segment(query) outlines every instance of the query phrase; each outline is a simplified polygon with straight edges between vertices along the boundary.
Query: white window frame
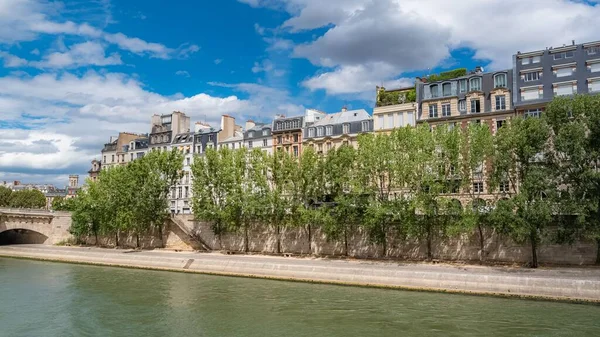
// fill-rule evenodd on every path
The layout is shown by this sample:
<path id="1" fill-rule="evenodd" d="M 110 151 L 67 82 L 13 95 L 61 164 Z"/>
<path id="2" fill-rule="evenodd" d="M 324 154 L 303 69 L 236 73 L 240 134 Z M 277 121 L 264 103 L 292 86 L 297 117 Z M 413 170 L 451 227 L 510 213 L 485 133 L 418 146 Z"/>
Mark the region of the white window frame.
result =
<path id="1" fill-rule="evenodd" d="M 429 88 L 430 94 L 432 98 L 436 98 L 440 96 L 439 93 L 439 85 L 435 84 L 433 84 L 429 86 Z M 435 89 L 435 90 L 432 89 L 436 88 Z"/>
<path id="2" fill-rule="evenodd" d="M 495 110 L 497 111 L 506 110 L 506 95 L 496 95 L 495 98 Z"/>
<path id="3" fill-rule="evenodd" d="M 429 107 L 429 118 L 437 118 L 438 116 L 437 104 L 430 104 Z"/>
<path id="4" fill-rule="evenodd" d="M 522 74 L 523 76 L 523 81 L 525 82 L 529 82 L 538 81 L 540 78 L 540 72 L 536 70 L 536 71 L 523 72 Z"/>
<path id="5" fill-rule="evenodd" d="M 343 126 L 343 134 L 350 134 L 350 123 L 344 123 Z"/>
<path id="6" fill-rule="evenodd" d="M 445 103 L 441 105 L 442 111 L 442 117 L 450 117 L 451 115 L 451 107 L 450 103 Z"/>
<path id="7" fill-rule="evenodd" d="M 595 77 L 597 78 L 589 78 L 588 81 L 588 92 L 591 93 L 596 93 L 600 92 L 600 77 Z"/>
<path id="8" fill-rule="evenodd" d="M 395 122 L 394 115 L 393 113 L 389 113 L 387 116 L 387 125 L 386 123 L 387 128 L 395 128 Z"/>
<path id="9" fill-rule="evenodd" d="M 507 74 L 505 73 L 499 73 L 494 75 L 494 88 L 506 88 L 507 86 Z M 503 85 L 498 85 L 498 80 L 500 78 L 504 78 Z"/>
<path id="10" fill-rule="evenodd" d="M 467 81 L 466 79 L 462 79 L 460 80 L 459 81 L 459 91 L 462 93 L 467 92 Z"/>
<path id="11" fill-rule="evenodd" d="M 470 99 L 470 113 L 481 113 L 481 101 L 478 97 L 478 99 Z M 474 105 L 475 102 L 479 102 L 479 111 L 474 111 L 475 109 L 473 108 L 477 106 L 477 104 Z"/>
<path id="12" fill-rule="evenodd" d="M 367 126 L 369 126 L 368 121 L 362 121 L 361 126 L 361 130 L 364 132 L 368 131 L 369 127 Z"/>
<path id="13" fill-rule="evenodd" d="M 380 130 L 383 129 L 384 129 L 384 116 L 382 115 L 378 115 L 378 125 Z"/>
<path id="14" fill-rule="evenodd" d="M 474 182 L 473 185 L 473 192 L 476 193 L 484 193 L 484 189 L 483 182 Z"/>
<path id="15" fill-rule="evenodd" d="M 575 81 L 567 81 L 569 82 L 564 82 L 554 83 L 553 86 L 553 92 L 555 96 L 566 96 L 573 95 L 577 93 L 577 82 Z M 562 92 L 562 89 L 564 89 L 564 92 Z"/>
<path id="16" fill-rule="evenodd" d="M 332 134 L 332 127 L 333 126 L 329 125 L 325 127 L 325 133 L 327 136 L 331 136 Z"/>
<path id="17" fill-rule="evenodd" d="M 308 137 L 315 137 L 315 128 L 309 128 L 308 133 Z"/>
<path id="18" fill-rule="evenodd" d="M 442 95 L 443 97 L 452 96 L 452 84 L 449 82 L 447 82 L 442 84 Z M 448 94 L 446 94 L 444 89 L 449 87 Z"/>
<path id="19" fill-rule="evenodd" d="M 542 109 L 537 108 L 539 109 L 528 109 L 524 111 L 524 116 L 527 118 L 533 117 L 534 118 L 540 118 L 542 114 Z"/>
<path id="20" fill-rule="evenodd" d="M 520 93 L 521 101 L 526 101 L 539 99 L 543 98 L 543 89 L 542 89 L 537 86 L 533 86 L 535 87 L 527 87 L 521 88 Z M 536 97 L 528 98 L 524 98 L 527 97 L 522 94 L 526 92 L 528 93 L 531 92 L 535 92 L 537 93 Z"/>
<path id="21" fill-rule="evenodd" d="M 473 77 L 469 79 L 469 87 L 470 91 L 481 91 L 481 77 Z M 477 88 L 474 88 L 474 83 L 478 83 L 478 84 Z"/>
<path id="22" fill-rule="evenodd" d="M 465 112 L 467 110 L 466 107 L 466 100 L 464 99 L 458 101 L 458 107 L 459 111 Z"/>
<path id="23" fill-rule="evenodd" d="M 320 127 L 317 127 L 317 137 L 323 137 L 324 133 L 324 129 L 321 125 Z"/>

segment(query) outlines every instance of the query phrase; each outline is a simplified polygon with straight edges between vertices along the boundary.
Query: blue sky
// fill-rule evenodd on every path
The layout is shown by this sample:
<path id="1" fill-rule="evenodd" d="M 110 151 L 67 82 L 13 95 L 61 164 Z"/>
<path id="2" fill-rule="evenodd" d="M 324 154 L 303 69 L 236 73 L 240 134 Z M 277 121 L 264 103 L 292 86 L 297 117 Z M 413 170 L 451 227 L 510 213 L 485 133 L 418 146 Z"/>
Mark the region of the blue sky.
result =
<path id="1" fill-rule="evenodd" d="M 395 87 L 410 85 L 414 77 L 457 67 L 471 68 L 481 64 L 487 69 L 510 68 L 513 53 L 569 43 L 600 40 L 598 30 L 600 11 L 596 1 L 542 0 L 459 0 L 221 0 L 217 1 L 101 0 L 73 0 L 60 2 L 48 0 L 2 0 L 0 4 L 0 179 L 65 184 L 69 173 L 85 174 L 93 158 L 98 158 L 103 144 L 120 131 L 148 133 L 150 116 L 178 110 L 186 112 L 195 121 L 207 121 L 217 127 L 220 115 L 225 113 L 235 116 L 240 124 L 247 119 L 268 120 L 277 113 L 301 114 L 306 107 L 334 113 L 344 106 L 372 111 L 376 85 Z"/>

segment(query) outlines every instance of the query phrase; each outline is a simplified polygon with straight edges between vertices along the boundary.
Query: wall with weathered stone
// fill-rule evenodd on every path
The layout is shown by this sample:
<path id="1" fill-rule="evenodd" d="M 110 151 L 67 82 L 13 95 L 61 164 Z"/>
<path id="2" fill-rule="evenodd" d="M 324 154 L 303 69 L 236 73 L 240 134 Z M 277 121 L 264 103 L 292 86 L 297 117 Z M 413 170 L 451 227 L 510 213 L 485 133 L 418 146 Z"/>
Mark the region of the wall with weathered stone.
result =
<path id="1" fill-rule="evenodd" d="M 18 237 L 6 232 L 5 235 L 12 235 L 12 238 L 18 239 L 20 243 L 27 243 L 26 239 L 29 238 L 33 240 L 32 243 L 56 244 L 62 241 L 68 240 L 71 236 L 69 230 L 71 223 L 71 216 L 69 212 L 53 212 L 42 210 L 22 210 L 18 209 L 2 208 L 0 211 L 0 233 L 15 230 L 25 230 L 39 233 L 46 238 L 43 240 L 40 236 L 28 235 L 22 235 Z"/>
<path id="2" fill-rule="evenodd" d="M 324 233 L 318 229 L 312 229 L 311 243 L 309 247 L 307 230 L 298 228 L 285 228 L 280 230 L 280 241 L 281 253 L 300 254 L 309 254 L 329 256 L 337 256 L 344 255 L 345 249 L 343 242 L 336 242 L 328 241 Z M 540 263 L 569 264 L 594 264 L 596 257 L 596 245 L 592 242 L 579 242 L 572 245 L 564 245 L 542 244 L 538 250 L 538 258 Z M 432 243 L 432 254 L 435 259 L 448 260 L 479 261 L 480 255 L 478 236 L 474 233 L 455 238 L 435 239 Z M 493 233 L 486 234 L 484 254 L 486 260 L 502 262 L 526 263 L 531 260 L 531 249 L 529 244 L 518 244 L 506 237 Z M 245 247 L 244 238 L 244 233 L 229 233 L 221 235 L 221 238 L 215 236 L 209 224 L 192 220 L 192 216 L 187 216 L 185 222 L 214 250 L 226 250 L 243 252 Z M 387 257 L 393 258 L 415 260 L 423 260 L 427 258 L 427 250 L 425 242 L 419 242 L 415 240 L 403 240 L 397 239 L 388 241 Z M 379 258 L 383 257 L 382 247 L 371 243 L 367 234 L 360 230 L 356 230 L 348 235 L 348 256 L 359 258 Z M 275 253 L 277 249 L 277 236 L 272 228 L 252 229 L 249 233 L 249 251 L 260 253 Z"/>

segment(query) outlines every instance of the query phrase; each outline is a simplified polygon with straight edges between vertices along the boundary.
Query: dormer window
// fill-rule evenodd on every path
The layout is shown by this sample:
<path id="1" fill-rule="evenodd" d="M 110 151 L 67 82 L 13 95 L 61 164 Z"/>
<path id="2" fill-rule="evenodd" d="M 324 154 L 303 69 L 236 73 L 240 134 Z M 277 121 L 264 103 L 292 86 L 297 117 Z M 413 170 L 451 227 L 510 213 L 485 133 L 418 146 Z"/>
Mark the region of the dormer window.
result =
<path id="1" fill-rule="evenodd" d="M 506 88 L 507 84 L 506 74 L 504 73 L 499 73 L 501 74 L 496 74 L 494 77 L 494 88 Z"/>
<path id="2" fill-rule="evenodd" d="M 444 83 L 442 86 L 443 95 L 444 97 L 452 95 L 451 94 L 451 83 Z"/>
<path id="3" fill-rule="evenodd" d="M 438 85 L 431 85 L 430 88 L 430 93 L 432 98 L 433 98 L 439 97 Z"/>
<path id="4" fill-rule="evenodd" d="M 309 128 L 308 132 L 308 136 L 310 137 L 314 137 L 315 135 L 315 129 L 313 128 Z"/>
<path id="5" fill-rule="evenodd" d="M 326 126 L 326 135 L 332 135 L 332 126 Z"/>
<path id="6" fill-rule="evenodd" d="M 481 91 L 481 78 L 479 77 L 474 77 L 469 80 L 470 91 Z"/>
<path id="7" fill-rule="evenodd" d="M 262 129 L 262 134 L 263 136 L 267 136 L 268 134 L 268 129 L 264 129 L 263 131 Z"/>
<path id="8" fill-rule="evenodd" d="M 254 133 L 255 132 L 251 131 L 248 133 L 248 137 L 252 138 L 253 136 L 254 138 Z"/>
<path id="9" fill-rule="evenodd" d="M 323 127 L 318 127 L 317 130 L 317 137 L 322 137 L 323 135 Z"/>

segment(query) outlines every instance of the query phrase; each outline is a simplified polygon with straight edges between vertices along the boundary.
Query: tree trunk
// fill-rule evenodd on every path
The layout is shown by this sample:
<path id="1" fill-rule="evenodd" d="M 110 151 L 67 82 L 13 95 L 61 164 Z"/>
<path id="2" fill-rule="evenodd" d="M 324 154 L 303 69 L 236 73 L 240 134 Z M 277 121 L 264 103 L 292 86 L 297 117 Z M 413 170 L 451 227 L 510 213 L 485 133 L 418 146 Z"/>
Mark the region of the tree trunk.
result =
<path id="1" fill-rule="evenodd" d="M 532 250 L 532 259 L 531 268 L 537 268 L 538 266 L 537 247 L 537 238 L 535 233 L 533 231 L 530 235 L 531 246 Z"/>
<path id="2" fill-rule="evenodd" d="M 158 227 L 160 239 L 161 244 L 160 247 L 163 248 L 164 248 L 164 247 L 163 230 L 162 225 L 159 225 Z"/>
<path id="3" fill-rule="evenodd" d="M 245 253 L 248 253 L 249 251 L 249 240 L 248 227 L 246 224 L 244 227 L 244 249 Z"/>
<path id="4" fill-rule="evenodd" d="M 311 242 L 312 240 L 312 236 L 311 225 L 309 224 L 307 225 L 308 241 L 308 246 L 309 254 L 313 255 L 312 254 L 312 246 Z"/>
<path id="5" fill-rule="evenodd" d="M 134 234 L 136 235 L 136 248 L 140 249 L 138 248 L 140 248 L 139 235 L 138 233 Z"/>
<path id="6" fill-rule="evenodd" d="M 430 262 L 433 258 L 432 253 L 432 230 L 430 225 L 428 225 L 427 232 L 427 258 Z"/>
<path id="7" fill-rule="evenodd" d="M 485 261 L 486 253 L 485 255 L 484 246 L 484 236 L 482 227 L 479 223 L 478 225 L 479 238 L 480 248 L 480 260 L 481 262 Z"/>
<path id="8" fill-rule="evenodd" d="M 97 230 L 92 231 L 94 232 L 95 242 L 95 246 L 99 246 L 98 235 L 98 234 Z"/>
<path id="9" fill-rule="evenodd" d="M 276 253 L 279 254 L 281 253 L 281 249 L 280 232 L 280 226 L 278 225 L 276 225 Z"/>
<path id="10" fill-rule="evenodd" d="M 347 232 L 347 228 L 348 227 L 344 226 L 344 255 L 347 256 L 348 256 L 348 243 Z"/>
<path id="11" fill-rule="evenodd" d="M 597 246 L 597 250 L 596 265 L 600 265 L 600 238 L 597 238 L 596 240 Z"/>
<path id="12" fill-rule="evenodd" d="M 382 255 L 383 257 L 387 257 L 387 234 L 386 227 L 384 222 L 383 221 L 381 225 L 382 227 L 383 238 L 382 245 L 382 250 L 383 248 Z"/>
<path id="13" fill-rule="evenodd" d="M 115 235 L 115 247 L 119 247 L 119 231 L 117 231 Z"/>

